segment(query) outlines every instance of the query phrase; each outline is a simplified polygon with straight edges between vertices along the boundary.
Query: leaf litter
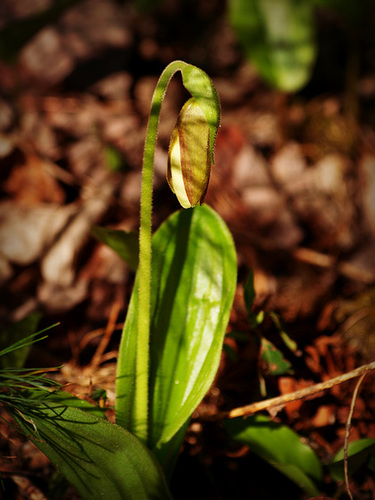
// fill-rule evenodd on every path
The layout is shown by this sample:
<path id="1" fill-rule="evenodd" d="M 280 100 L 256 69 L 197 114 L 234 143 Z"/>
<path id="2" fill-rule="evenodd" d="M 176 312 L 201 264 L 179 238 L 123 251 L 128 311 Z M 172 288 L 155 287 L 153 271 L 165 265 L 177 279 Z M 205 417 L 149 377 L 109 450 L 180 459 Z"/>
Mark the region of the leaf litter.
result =
<path id="1" fill-rule="evenodd" d="M 210 13 L 215 39 L 221 33 L 227 60 L 201 49 L 198 53 L 166 36 L 160 19 L 130 15 L 130 7 L 108 0 L 82 1 L 26 45 L 16 66 L 5 66 L 0 85 L 6 95 L 18 85 L 19 98 L 1 100 L 0 141 L 1 168 L 0 235 L 0 322 L 5 324 L 33 310 L 42 310 L 44 326 L 59 320 L 63 326 L 51 333 L 44 347 L 37 345 L 28 362 L 50 367 L 65 364 L 58 379 L 77 396 L 90 399 L 97 389 L 106 389 L 108 407 L 113 404 L 115 354 L 134 276 L 133 271 L 89 235 L 94 224 L 136 231 L 138 220 L 139 178 L 149 89 L 157 76 L 157 67 L 177 54 L 179 58 L 194 59 L 205 66 L 217 84 L 222 102 L 222 122 L 206 201 L 225 219 L 235 238 L 239 264 L 239 281 L 243 283 L 250 269 L 254 269 L 255 311 L 276 311 L 303 355 L 298 357 L 286 351 L 272 322 L 264 321 L 262 335 L 295 370 L 290 374 L 266 373 L 267 398 L 285 394 L 337 377 L 373 360 L 373 298 L 375 281 L 374 192 L 375 137 L 368 124 L 371 114 L 358 124 L 362 135 L 354 154 L 350 147 L 340 93 L 318 94 L 310 99 L 303 95 L 289 101 L 287 139 L 283 144 L 278 135 L 277 99 L 239 55 L 218 8 Z M 204 415 L 228 411 L 261 399 L 258 376 L 259 346 L 250 331 L 239 285 L 229 329 L 243 334 L 225 342 L 235 355 L 223 354 L 218 376 L 188 430 L 175 480 L 180 479 L 184 464 L 191 475 L 207 469 L 223 497 L 242 498 L 238 490 L 249 479 L 215 425 L 204 423 Z M 346 423 L 355 383 L 350 381 L 312 399 L 298 400 L 280 408 L 276 417 L 302 434 L 326 461 L 344 444 Z M 1 424 L 2 474 L 15 499 L 34 488 L 44 498 L 51 475 L 51 466 L 35 448 Z M 373 375 L 369 374 L 361 385 L 352 420 L 351 439 L 375 437 Z M 162 174 L 156 176 L 155 227 L 177 207 L 165 188 Z M 163 172 L 167 141 L 182 97 L 176 94 L 169 106 L 167 120 L 159 141 L 158 171 Z M 375 490 L 374 480 L 363 473 L 353 481 L 356 498 L 368 498 Z M 360 87 L 364 102 L 374 102 L 373 77 L 365 75 Z M 119 170 L 108 169 L 106 147 L 115 147 L 121 158 Z M 258 498 L 265 498 L 263 475 L 252 484 Z M 16 13 L 6 1 L 8 17 L 22 14 L 22 1 Z M 108 341 L 99 359 L 94 357 L 104 337 Z M 109 321 L 114 304 L 119 304 L 118 319 Z M 27 470 L 28 483 L 17 479 L 19 470 Z M 326 477 L 326 492 L 332 491 L 332 482 Z M 300 495 L 284 483 L 288 495 Z M 240 483 L 234 488 L 233 477 Z"/>

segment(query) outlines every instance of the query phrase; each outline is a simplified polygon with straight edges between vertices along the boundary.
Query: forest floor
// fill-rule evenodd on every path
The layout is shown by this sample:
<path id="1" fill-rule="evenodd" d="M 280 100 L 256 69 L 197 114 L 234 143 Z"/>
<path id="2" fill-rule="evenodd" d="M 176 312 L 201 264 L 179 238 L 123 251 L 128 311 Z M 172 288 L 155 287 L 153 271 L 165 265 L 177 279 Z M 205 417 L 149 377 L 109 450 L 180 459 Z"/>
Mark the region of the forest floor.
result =
<path id="1" fill-rule="evenodd" d="M 199 421 L 199 414 L 218 412 L 293 391 L 336 377 L 375 359 L 375 67 L 369 56 L 375 52 L 375 43 L 365 46 L 354 93 L 347 92 L 341 59 L 333 62 L 339 78 L 324 73 L 324 53 L 322 49 L 311 81 L 299 94 L 286 96 L 267 87 L 241 55 L 225 15 L 224 2 L 217 0 L 189 11 L 171 2 L 156 15 L 138 14 L 130 3 L 111 0 L 85 0 L 65 12 L 58 21 L 42 29 L 21 51 L 16 64 L 0 63 L 0 324 L 6 326 L 40 311 L 39 329 L 59 323 L 29 355 L 28 366 L 63 366 L 56 377 L 73 393 L 84 398 L 97 388 L 106 389 L 109 405 L 113 404 L 116 353 L 135 274 L 114 252 L 89 235 L 93 225 L 136 231 L 138 226 L 142 155 L 151 97 L 160 72 L 173 59 L 183 59 L 207 71 L 220 95 L 222 118 L 215 151 L 215 163 L 205 201 L 223 217 L 233 235 L 238 255 L 238 285 L 228 331 L 241 334 L 227 336 L 218 376 L 188 430 L 172 484 L 176 499 L 307 499 L 295 485 L 244 447 L 229 448 L 223 439 L 219 423 Z M 326 464 L 343 445 L 348 415 L 356 380 L 351 380 L 315 397 L 288 404 L 274 417 L 300 433 Z M 12 429 L 0 423 L 0 467 L 7 499 L 47 498 L 53 468 L 46 458 Z M 169 137 L 185 95 L 177 76 L 171 83 L 162 112 L 155 163 L 154 229 L 179 207 L 165 180 Z M 375 437 L 375 386 L 372 372 L 361 383 L 353 415 L 350 441 Z M 242 286 L 252 269 L 256 294 L 253 312 L 273 312 L 298 348 L 290 351 L 270 315 L 255 333 L 248 324 Z M 283 354 L 293 370 L 277 375 L 260 361 L 259 335 L 273 343 Z M 352 479 L 351 486 L 355 499 L 375 499 L 375 479 L 365 466 Z M 4 1 L 0 14 L 5 20 L 29 14 L 32 3 L 48 7 L 48 2 Z M 336 33 L 345 38 L 333 20 L 322 19 L 320 44 L 331 43 Z M 321 497 L 347 498 L 344 489 L 326 475 Z M 109 340 L 105 353 L 94 356 L 104 334 Z M 266 394 L 261 394 L 259 370 L 263 373 Z M 61 498 L 78 498 L 71 488 Z"/>

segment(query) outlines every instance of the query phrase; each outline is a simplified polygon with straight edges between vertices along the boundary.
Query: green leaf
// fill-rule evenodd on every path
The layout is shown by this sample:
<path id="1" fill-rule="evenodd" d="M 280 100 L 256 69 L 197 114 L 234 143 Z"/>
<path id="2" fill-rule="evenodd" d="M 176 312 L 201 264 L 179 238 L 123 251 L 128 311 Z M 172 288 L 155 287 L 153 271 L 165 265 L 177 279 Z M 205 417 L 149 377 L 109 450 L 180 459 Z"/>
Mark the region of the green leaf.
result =
<path id="1" fill-rule="evenodd" d="M 367 438 L 365 439 L 361 439 L 348 444 L 348 469 L 349 475 L 351 475 L 362 466 L 368 462 L 371 457 L 375 456 L 375 439 Z M 342 448 L 335 456 L 329 466 L 330 473 L 335 480 L 344 480 L 344 448 Z"/>
<path id="2" fill-rule="evenodd" d="M 313 5 L 312 0 L 230 0 L 228 7 L 230 21 L 237 37 L 244 48 L 246 55 L 256 67 L 260 74 L 269 84 L 278 89 L 287 92 L 295 92 L 302 88 L 309 80 L 316 54 L 316 49 L 314 39 L 314 28 Z"/>
<path id="3" fill-rule="evenodd" d="M 124 158 L 120 151 L 114 146 L 110 144 L 106 144 L 104 147 L 104 153 L 105 161 L 109 169 L 116 172 L 123 170 L 125 165 Z"/>
<path id="4" fill-rule="evenodd" d="M 157 459 L 163 470 L 165 475 L 168 482 L 170 481 L 180 452 L 182 443 L 183 443 L 190 420 L 189 418 L 185 423 L 177 432 L 172 439 L 168 441 L 167 445 L 163 446 L 157 450 L 155 454 Z"/>
<path id="5" fill-rule="evenodd" d="M 105 409 L 93 405 L 87 401 L 76 397 L 70 393 L 58 390 L 50 391 L 43 389 L 29 389 L 31 390 L 26 390 L 21 393 L 23 397 L 28 400 L 32 399 L 48 405 L 52 404 L 57 404 L 61 407 L 72 407 L 87 411 L 98 417 L 105 418 Z"/>
<path id="6" fill-rule="evenodd" d="M 98 226 L 91 227 L 91 234 L 99 241 L 106 244 L 128 263 L 131 269 L 135 271 L 138 265 L 138 253 L 139 249 L 138 236 L 135 232 L 128 232 L 121 230 L 106 228 Z"/>
<path id="7" fill-rule="evenodd" d="M 262 369 L 265 374 L 276 375 L 280 375 L 289 374 L 293 372 L 292 367 L 290 362 L 285 359 L 281 351 L 277 349 L 273 343 L 263 337 L 261 339 L 261 351 Z"/>
<path id="8" fill-rule="evenodd" d="M 274 324 L 277 329 L 280 336 L 287 348 L 295 354 L 298 355 L 300 354 L 297 343 L 292 339 L 290 337 L 287 333 L 283 324 L 283 322 L 279 315 L 272 311 L 270 313 L 269 311 L 269 316 L 272 320 Z"/>
<path id="9" fill-rule="evenodd" d="M 249 446 L 251 451 L 255 453 L 274 467 L 294 482 L 306 492 L 309 496 L 317 496 L 319 492 L 316 485 L 322 480 L 322 468 L 319 460 L 315 453 L 308 445 L 303 443 L 298 435 L 293 430 L 286 426 L 278 423 L 273 422 L 270 418 L 262 415 L 255 415 L 245 418 L 237 418 L 223 421 L 223 425 L 233 439 Z"/>
<path id="10" fill-rule="evenodd" d="M 150 372 L 149 447 L 164 456 L 163 448 L 185 423 L 207 392 L 215 376 L 219 364 L 224 336 L 233 302 L 237 274 L 236 254 L 232 238 L 224 222 L 213 210 L 204 205 L 174 213 L 156 232 L 153 239 L 150 358 Z M 136 282 L 134 288 L 123 332 L 118 359 L 116 410 L 117 422 L 131 431 L 135 426 L 133 411 L 136 390 L 135 365 L 137 342 L 137 317 L 138 287 Z"/>
<path id="11" fill-rule="evenodd" d="M 69 487 L 69 483 L 63 474 L 62 475 L 59 471 L 55 471 L 51 477 L 49 481 L 47 496 L 48 500 L 62 500 L 67 491 L 68 487 Z"/>
<path id="12" fill-rule="evenodd" d="M 2 330 L 0 336 L 0 368 L 22 368 L 24 365 L 28 356 L 33 342 L 22 342 L 25 340 L 36 330 L 41 317 L 41 313 L 32 313 L 23 319 L 5 329 Z M 16 343 L 16 345 L 14 349 L 9 348 Z"/>
<path id="13" fill-rule="evenodd" d="M 171 498 L 164 477 L 156 460 L 140 441 L 124 429 L 90 413 L 74 407 L 66 407 L 60 403 L 35 401 L 34 405 L 13 412 L 13 416 L 23 432 L 27 434 L 33 442 L 60 470 L 83 498 L 89 500 L 101 500 L 105 498 L 113 500 L 135 500 L 166 499 Z"/>

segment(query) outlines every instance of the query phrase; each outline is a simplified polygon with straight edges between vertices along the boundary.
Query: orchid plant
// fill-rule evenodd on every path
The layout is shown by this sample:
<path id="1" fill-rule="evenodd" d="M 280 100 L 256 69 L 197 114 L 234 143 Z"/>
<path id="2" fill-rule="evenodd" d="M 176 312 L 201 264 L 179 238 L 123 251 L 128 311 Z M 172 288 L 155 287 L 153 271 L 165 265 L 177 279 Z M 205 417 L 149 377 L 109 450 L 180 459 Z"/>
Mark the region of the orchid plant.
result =
<path id="1" fill-rule="evenodd" d="M 160 76 L 153 95 L 144 151 L 141 198 L 138 269 L 119 348 L 116 379 L 116 423 L 109 422 L 101 409 L 61 391 L 32 388 L 23 391 L 28 403 L 18 405 L 12 414 L 19 426 L 50 459 L 74 486 L 84 499 L 165 499 L 171 497 L 168 484 L 190 417 L 205 395 L 213 381 L 219 364 L 223 342 L 233 301 L 237 278 L 236 251 L 229 230 L 218 214 L 208 206 L 202 205 L 214 159 L 214 146 L 220 119 L 220 107 L 218 95 L 209 77 L 199 68 L 180 60 L 168 65 Z M 171 137 L 166 179 L 183 208 L 167 219 L 153 235 L 151 226 L 153 165 L 160 111 L 169 82 L 176 72 L 181 72 L 183 86 L 192 94 L 181 110 Z M 101 237 L 106 240 L 111 233 L 102 228 Z"/>

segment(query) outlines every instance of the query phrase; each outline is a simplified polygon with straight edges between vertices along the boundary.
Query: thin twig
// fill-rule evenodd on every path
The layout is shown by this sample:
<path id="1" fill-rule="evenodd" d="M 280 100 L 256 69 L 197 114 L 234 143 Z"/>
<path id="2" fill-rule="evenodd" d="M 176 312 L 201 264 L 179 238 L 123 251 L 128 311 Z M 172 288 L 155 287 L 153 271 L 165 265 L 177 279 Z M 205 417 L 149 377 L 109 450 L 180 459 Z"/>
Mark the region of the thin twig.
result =
<path id="1" fill-rule="evenodd" d="M 92 359 L 89 369 L 94 372 L 102 361 L 103 354 L 108 345 L 114 331 L 116 327 L 116 324 L 121 307 L 119 301 L 115 301 L 111 309 L 110 314 L 105 331 L 104 335 L 101 340 Z"/>
<path id="2" fill-rule="evenodd" d="M 373 272 L 369 272 L 349 262 L 339 262 L 332 256 L 318 252 L 312 249 L 301 247 L 294 249 L 293 255 L 297 260 L 314 265 L 318 267 L 327 268 L 334 268 L 342 275 L 348 278 L 370 284 L 375 282 L 375 276 Z"/>
<path id="3" fill-rule="evenodd" d="M 375 370 L 375 360 L 374 362 L 364 365 L 347 373 L 331 379 L 324 382 L 318 383 L 291 393 L 276 397 L 267 400 L 254 403 L 227 411 L 225 411 L 210 415 L 200 415 L 198 419 L 203 420 L 217 421 L 227 418 L 233 418 L 241 416 L 248 416 L 263 410 L 277 413 L 281 409 L 288 403 L 306 398 L 327 390 L 334 386 L 363 375 L 370 371 Z"/>
<path id="4" fill-rule="evenodd" d="M 348 469 L 348 445 L 352 418 L 357 397 L 360 386 L 367 373 L 367 369 L 362 375 L 358 381 L 354 390 L 351 402 L 350 409 L 348 417 L 346 424 L 346 429 L 344 447 L 344 471 L 345 481 L 347 492 L 351 500 L 354 500 L 350 489 Z"/>
<path id="5" fill-rule="evenodd" d="M 104 335 L 108 327 L 108 325 L 104 328 L 99 328 L 86 333 L 79 343 L 78 349 L 80 353 L 86 348 L 88 344 L 98 337 L 100 337 Z M 114 331 L 115 330 L 122 330 L 124 325 L 124 322 L 120 322 L 115 325 Z"/>

